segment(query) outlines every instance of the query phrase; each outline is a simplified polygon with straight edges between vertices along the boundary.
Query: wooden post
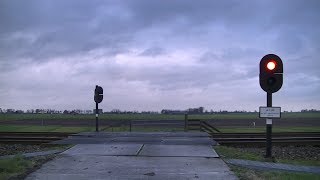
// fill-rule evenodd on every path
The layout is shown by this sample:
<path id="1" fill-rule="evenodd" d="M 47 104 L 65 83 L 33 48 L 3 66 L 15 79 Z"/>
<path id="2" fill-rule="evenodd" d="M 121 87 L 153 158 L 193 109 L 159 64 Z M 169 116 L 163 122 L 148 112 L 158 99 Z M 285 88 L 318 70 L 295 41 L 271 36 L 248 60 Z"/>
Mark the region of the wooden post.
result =
<path id="1" fill-rule="evenodd" d="M 130 120 L 130 133 L 132 130 L 132 120 Z"/>
<path id="2" fill-rule="evenodd" d="M 185 114 L 185 126 L 184 129 L 186 133 L 188 130 L 188 114 Z"/>

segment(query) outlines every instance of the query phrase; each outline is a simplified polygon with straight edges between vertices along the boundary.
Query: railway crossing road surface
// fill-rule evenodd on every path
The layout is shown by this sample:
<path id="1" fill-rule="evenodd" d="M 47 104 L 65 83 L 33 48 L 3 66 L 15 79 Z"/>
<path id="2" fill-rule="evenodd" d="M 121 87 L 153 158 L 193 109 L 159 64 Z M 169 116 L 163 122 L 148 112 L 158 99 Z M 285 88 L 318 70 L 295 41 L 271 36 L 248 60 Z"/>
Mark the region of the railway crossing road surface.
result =
<path id="1" fill-rule="evenodd" d="M 45 164 L 38 170 L 32 173 L 26 178 L 27 180 L 36 179 L 46 179 L 50 180 L 63 179 L 73 180 L 102 179 L 160 179 L 158 180 L 167 179 L 177 180 L 184 179 L 224 179 L 238 179 L 224 162 L 219 157 L 212 147 L 216 143 L 209 138 L 206 133 L 192 132 L 176 132 L 138 133 L 132 132 L 130 133 L 83 133 L 72 136 L 64 140 L 55 142 L 61 144 L 76 144 L 75 146 L 57 156 L 55 159 Z"/>

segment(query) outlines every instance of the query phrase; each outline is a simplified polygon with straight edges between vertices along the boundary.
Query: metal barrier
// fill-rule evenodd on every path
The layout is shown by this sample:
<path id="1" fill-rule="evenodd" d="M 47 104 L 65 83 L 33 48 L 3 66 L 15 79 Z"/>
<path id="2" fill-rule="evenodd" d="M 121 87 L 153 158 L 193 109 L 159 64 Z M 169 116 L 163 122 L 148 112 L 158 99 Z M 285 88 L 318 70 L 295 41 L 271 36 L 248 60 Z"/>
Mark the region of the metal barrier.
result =
<path id="1" fill-rule="evenodd" d="M 221 133 L 220 131 L 211 124 L 205 120 L 197 119 L 188 119 L 188 115 L 186 113 L 185 116 L 185 131 L 193 130 L 207 132 L 209 134 L 215 133 L 217 132 Z"/>

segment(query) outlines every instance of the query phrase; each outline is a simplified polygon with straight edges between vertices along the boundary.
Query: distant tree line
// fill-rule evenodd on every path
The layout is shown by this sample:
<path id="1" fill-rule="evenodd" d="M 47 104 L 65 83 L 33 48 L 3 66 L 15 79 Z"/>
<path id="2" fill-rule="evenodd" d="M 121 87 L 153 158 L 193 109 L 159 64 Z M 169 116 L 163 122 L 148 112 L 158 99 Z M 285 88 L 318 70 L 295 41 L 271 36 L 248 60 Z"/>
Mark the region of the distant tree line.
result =
<path id="1" fill-rule="evenodd" d="M 320 110 L 314 109 L 309 109 L 311 110 L 305 109 L 304 109 L 300 111 L 304 113 L 307 112 L 320 112 Z"/>
<path id="2" fill-rule="evenodd" d="M 51 109 L 30 109 L 25 111 L 16 109 L 4 109 L 0 108 L 0 113 L 13 114 L 74 114 L 72 115 L 81 114 L 93 114 L 95 110 L 82 110 L 78 109 L 72 110 L 63 110 L 63 111 Z M 190 108 L 186 110 L 177 110 L 165 109 L 161 110 L 160 114 L 211 114 L 242 113 L 251 113 L 251 111 L 240 110 L 230 111 L 225 110 L 213 111 L 212 109 L 209 111 L 204 109 L 204 107 L 199 107 L 197 108 Z M 155 111 L 122 111 L 119 109 L 112 109 L 114 110 L 104 112 L 100 111 L 104 114 L 159 114 L 159 112 Z M 320 110 L 314 109 L 304 109 L 299 112 L 305 113 L 318 112 L 320 112 Z M 257 110 L 253 112 L 257 113 Z M 283 112 L 287 112 L 289 111 L 285 111 Z"/>
<path id="3" fill-rule="evenodd" d="M 190 108 L 186 110 L 177 110 L 163 109 L 161 112 L 161 114 L 216 114 L 233 113 L 246 113 L 249 111 L 243 111 L 245 110 L 239 111 L 240 110 L 230 111 L 225 110 L 213 111 L 212 108 L 209 112 L 207 109 L 206 111 L 204 107 L 199 107 L 197 108 Z"/>
<path id="4" fill-rule="evenodd" d="M 119 109 L 114 109 L 108 112 L 102 112 L 105 114 L 159 114 L 159 112 L 155 111 L 135 111 L 137 110 L 133 111 L 122 111 Z"/>
<path id="5" fill-rule="evenodd" d="M 62 111 L 51 109 L 30 109 L 25 111 L 21 110 L 11 109 L 4 109 L 0 108 L 0 113 L 15 114 L 91 114 L 94 112 L 91 110 L 81 110 L 77 109 L 73 110 L 66 110 Z"/>
<path id="6" fill-rule="evenodd" d="M 187 114 L 185 113 L 190 114 L 203 114 L 204 112 L 204 107 L 200 107 L 198 108 L 190 108 L 186 110 L 177 110 L 163 109 L 161 112 L 161 114 Z"/>

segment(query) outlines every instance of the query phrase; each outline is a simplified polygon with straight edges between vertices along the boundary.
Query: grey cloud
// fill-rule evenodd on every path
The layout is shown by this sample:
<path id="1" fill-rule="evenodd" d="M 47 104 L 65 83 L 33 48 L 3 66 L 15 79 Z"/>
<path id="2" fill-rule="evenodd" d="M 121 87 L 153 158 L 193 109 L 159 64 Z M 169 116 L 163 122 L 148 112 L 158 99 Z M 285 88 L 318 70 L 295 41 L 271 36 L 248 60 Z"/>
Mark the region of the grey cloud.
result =
<path id="1" fill-rule="evenodd" d="M 78 21 L 88 22 L 92 17 L 95 13 L 97 8 L 102 5 L 102 1 L 82 1 L 84 0 L 76 1 L 72 0 L 67 2 L 62 0 L 52 1 L 32 0 L 27 2 L 23 2 L 15 0 L 6 0 L 0 2 L 0 22 L 4 25 L 0 32 L 3 33 L 8 33 L 16 31 L 35 29 L 45 29 L 56 28 L 57 25 L 63 26 L 69 23 L 80 22 Z"/>
<path id="2" fill-rule="evenodd" d="M 166 52 L 163 48 L 157 47 L 151 47 L 153 48 L 149 48 L 145 50 L 141 53 L 140 52 L 140 56 L 149 56 L 154 57 L 165 54 Z"/>
<path id="3" fill-rule="evenodd" d="M 282 89 L 288 99 L 319 99 L 318 91 L 319 65 L 318 57 L 320 24 L 316 22 L 320 18 L 319 1 L 213 1 L 209 0 L 199 1 L 184 0 L 166 1 L 152 1 L 148 0 L 136 1 L 33 1 L 23 2 L 13 0 L 0 2 L 0 75 L 1 79 L 0 98 L 6 106 L 19 104 L 19 100 L 8 94 L 21 93 L 20 98 L 27 97 L 22 103 L 26 105 L 33 99 L 50 98 L 55 99 L 55 107 L 64 103 L 63 107 L 73 107 L 72 103 L 85 104 L 92 94 L 86 95 L 97 82 L 110 87 L 110 95 L 116 104 L 123 107 L 133 106 L 136 100 L 141 99 L 142 107 L 157 106 L 152 103 L 168 105 L 173 98 L 177 97 L 176 107 L 186 104 L 211 104 L 205 99 L 213 90 L 218 96 L 211 96 L 211 98 L 221 99 L 220 103 L 228 102 L 223 106 L 234 106 L 234 102 L 240 99 L 232 94 L 242 93 L 253 97 L 259 89 L 257 78 L 259 61 L 267 53 L 278 53 L 285 63 L 285 83 Z M 118 63 L 115 57 L 119 54 L 125 54 L 129 58 L 136 55 L 131 49 L 137 49 L 140 53 L 137 58 L 149 58 L 150 62 L 160 57 L 165 57 L 176 52 L 185 52 L 195 60 L 195 66 L 174 65 L 170 63 L 166 66 L 134 66 L 132 62 L 125 64 Z M 73 72 L 63 72 L 56 70 L 31 74 L 38 68 L 57 59 L 65 63 Z M 68 104 L 64 101 L 64 97 L 73 95 L 80 98 Z M 34 86 L 44 91 L 39 94 L 33 94 Z M 248 90 L 241 85 L 246 82 L 250 83 Z M 130 99 L 133 90 L 138 95 Z M 258 98 L 252 98 L 252 104 L 256 103 Z M 25 76 L 23 72 L 29 72 L 31 76 Z M 47 71 L 51 70 L 59 67 L 49 67 Z M 302 101 L 294 105 L 299 108 Z M 125 97 L 117 101 L 117 96 Z M 186 99 L 185 94 L 193 95 Z M 69 89 L 78 89 L 74 93 Z M 281 103 L 287 103 L 284 98 Z M 63 73 L 65 77 L 58 77 Z M 126 98 L 132 101 L 127 103 Z M 160 99 L 158 103 L 155 99 Z"/>
<path id="4" fill-rule="evenodd" d="M 20 58 L 46 59 L 46 58 L 82 52 L 86 52 L 94 49 L 103 47 L 114 52 L 118 52 L 125 51 L 127 43 L 131 41 L 134 29 L 130 25 L 129 20 L 117 19 L 117 16 L 100 16 L 99 12 L 107 11 L 111 6 L 104 2 L 103 7 L 100 1 L 83 1 L 71 2 L 59 1 L 52 3 L 48 1 L 32 1 L 25 4 L 21 2 L 15 4 L 15 1 L 12 3 L 5 1 L 0 5 L 4 10 L 0 16 L 3 29 L 0 32 L 0 39 L 6 38 L 6 41 L 0 41 L 0 50 L 2 53 L 2 60 L 7 59 L 14 60 Z M 16 32 L 40 32 L 35 35 L 35 40 L 31 42 L 24 38 L 10 39 Z"/>
<path id="5" fill-rule="evenodd" d="M 208 0 L 195 2 L 190 0 L 160 1 L 153 1 L 143 0 L 145 1 L 134 2 L 130 2 L 129 8 L 131 8 L 137 18 L 142 20 L 144 24 L 153 24 L 171 21 L 181 17 L 187 20 L 198 24 L 220 20 L 221 17 L 239 22 L 245 21 L 251 18 L 251 12 L 256 11 L 256 10 L 252 8 L 248 9 L 248 5 L 243 5 L 245 4 L 238 1 L 214 1 Z M 258 5 L 255 1 L 250 1 L 251 4 Z M 241 11 L 245 9 L 247 11 Z"/>
<path id="6" fill-rule="evenodd" d="M 211 85 L 229 81 L 231 84 L 234 79 L 244 80 L 250 78 L 247 74 L 243 74 L 235 72 L 232 69 L 227 63 L 218 66 L 212 65 L 207 65 L 199 66 L 191 67 L 193 66 L 187 67 L 171 66 L 164 69 L 158 69 L 157 67 L 151 68 L 122 69 L 118 69 L 118 73 L 113 72 L 113 78 L 115 74 L 121 75 L 115 78 L 124 79 L 128 81 L 143 81 L 148 83 L 152 87 L 156 89 L 165 90 L 170 90 L 183 89 L 187 88 L 196 87 L 200 89 L 204 89 Z"/>
<path id="7" fill-rule="evenodd" d="M 164 26 L 171 25 L 167 28 L 175 28 L 174 24 L 169 24 L 182 18 L 189 23 L 184 24 L 178 23 L 180 31 L 172 36 L 184 35 L 195 27 L 199 26 L 204 29 L 202 22 L 224 24 L 234 33 L 245 32 L 254 32 L 254 29 L 260 26 L 264 27 L 265 23 L 270 24 L 274 23 L 274 19 L 267 21 L 255 18 L 258 14 L 267 19 L 286 16 L 282 13 L 278 12 L 278 8 L 270 12 L 270 17 L 263 15 L 265 6 L 270 4 L 263 2 L 250 1 L 250 3 L 241 3 L 237 1 L 201 1 L 196 3 L 193 1 L 172 1 L 166 3 L 161 1 L 141 1 L 137 2 L 129 1 L 122 1 L 118 2 L 112 1 L 67 1 L 55 1 L 54 3 L 49 1 L 33 1 L 27 3 L 3 1 L 0 18 L 3 26 L 10 29 L 3 29 L 1 34 L 10 35 L 10 32 L 22 30 L 44 30 L 48 32 L 41 34 L 35 43 L 27 43 L 20 39 L 15 42 L 7 43 L 5 48 L 0 49 L 4 52 L 12 52 L 4 54 L 12 54 L 13 46 L 18 52 L 22 51 L 20 56 L 39 56 L 42 58 L 41 54 L 46 54 L 50 56 L 81 51 L 88 51 L 100 47 L 108 47 L 112 44 L 121 44 L 121 46 L 129 45 L 135 32 L 153 26 Z M 293 8 L 286 7 L 288 15 L 293 15 Z M 274 4 L 274 7 L 284 7 L 285 3 Z M 194 32 L 189 36 L 193 36 L 198 32 Z M 308 7 L 306 2 L 302 7 Z M 310 17 L 303 15 L 302 19 Z M 127 14 L 124 18 L 120 15 Z M 110 9 L 117 7 L 115 11 Z M 114 41 L 109 38 L 114 37 Z"/>

